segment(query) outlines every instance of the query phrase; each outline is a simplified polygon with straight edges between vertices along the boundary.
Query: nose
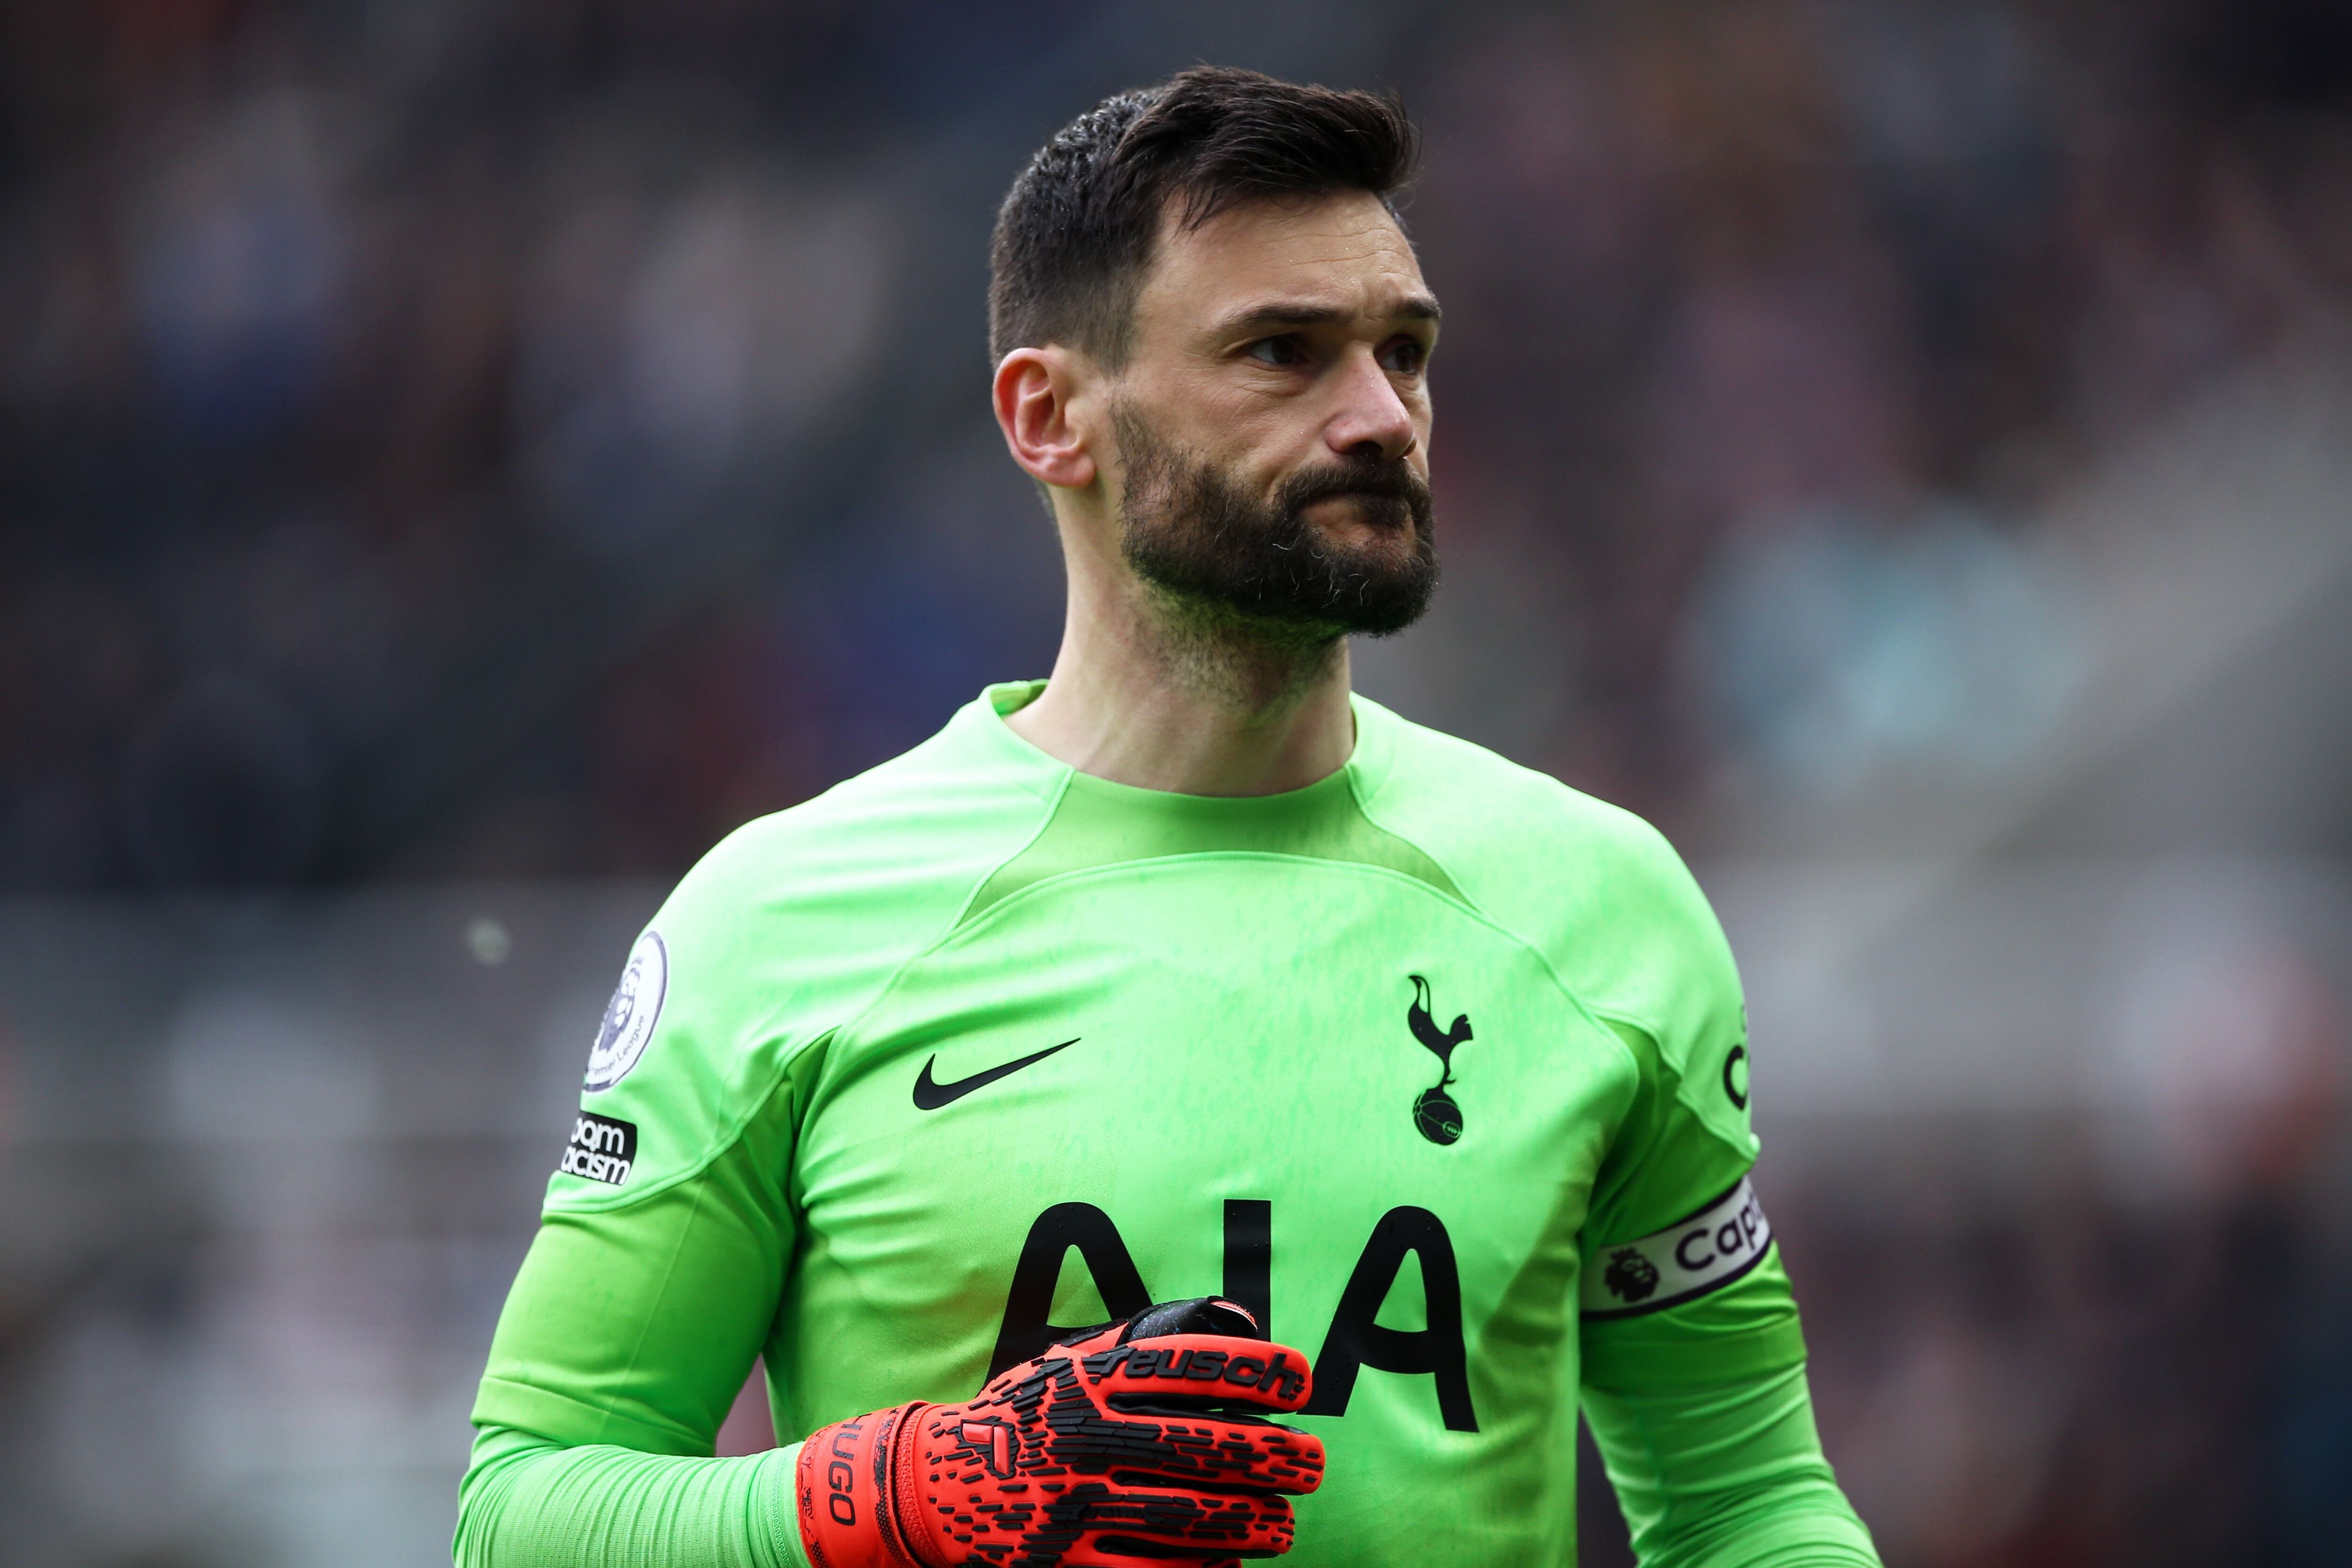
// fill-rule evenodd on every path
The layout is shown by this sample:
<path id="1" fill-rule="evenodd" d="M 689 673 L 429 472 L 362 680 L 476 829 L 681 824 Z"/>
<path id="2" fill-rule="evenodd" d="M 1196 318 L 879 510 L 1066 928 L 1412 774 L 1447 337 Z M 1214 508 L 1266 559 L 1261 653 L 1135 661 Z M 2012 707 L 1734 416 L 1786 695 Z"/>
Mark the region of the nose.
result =
<path id="1" fill-rule="evenodd" d="M 1325 430 L 1328 446 L 1341 456 L 1376 457 L 1394 462 L 1412 451 L 1418 439 L 1412 416 L 1391 378 L 1369 349 L 1360 349 L 1347 355 L 1339 373 L 1339 404 Z"/>

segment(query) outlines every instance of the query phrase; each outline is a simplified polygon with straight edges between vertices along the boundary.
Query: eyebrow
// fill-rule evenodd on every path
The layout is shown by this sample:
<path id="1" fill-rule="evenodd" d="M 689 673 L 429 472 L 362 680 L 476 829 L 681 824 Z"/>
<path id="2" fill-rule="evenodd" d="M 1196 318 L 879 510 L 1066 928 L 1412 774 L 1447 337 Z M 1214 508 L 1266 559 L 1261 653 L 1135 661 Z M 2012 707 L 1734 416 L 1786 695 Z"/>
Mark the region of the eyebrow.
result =
<path id="1" fill-rule="evenodd" d="M 1261 327 L 1299 328 L 1346 324 L 1357 319 L 1357 312 L 1342 307 L 1298 302 L 1279 301 L 1254 306 L 1220 322 L 1213 334 L 1220 337 Z M 1425 294 L 1415 294 L 1401 301 L 1391 315 L 1397 318 L 1434 322 L 1442 321 L 1442 311 L 1436 299 Z"/>

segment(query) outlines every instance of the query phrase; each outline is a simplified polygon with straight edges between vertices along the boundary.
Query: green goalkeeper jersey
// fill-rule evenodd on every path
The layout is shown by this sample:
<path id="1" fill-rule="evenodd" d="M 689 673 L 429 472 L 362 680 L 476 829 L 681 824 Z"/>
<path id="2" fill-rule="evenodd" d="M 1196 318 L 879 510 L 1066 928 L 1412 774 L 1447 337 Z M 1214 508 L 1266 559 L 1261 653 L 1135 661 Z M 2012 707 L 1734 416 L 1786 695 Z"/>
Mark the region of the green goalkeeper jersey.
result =
<path id="1" fill-rule="evenodd" d="M 762 1356 L 780 1436 L 908 1399 L 957 1400 L 1065 1331 L 1178 1297 L 1229 1296 L 1313 1360 L 1315 1398 L 1300 1422 L 1328 1445 L 1327 1483 L 1297 1504 L 1297 1565 L 1571 1563 L 1575 1425 L 1580 1393 L 1707 1389 L 1790 1374 L 1804 1357 L 1793 1305 L 1751 1187 L 1743 1008 L 1729 952 L 1702 895 L 1664 839 L 1633 816 L 1358 699 L 1352 759 L 1322 783 L 1273 797 L 1213 798 L 1138 790 L 1075 772 L 1019 739 L 1003 721 L 1040 686 L 994 687 L 913 752 L 730 837 L 688 876 L 638 941 L 593 1047 L 582 1107 L 482 1382 L 476 1423 L 550 1444 L 703 1457 L 754 1358 Z M 776 1561 L 798 1552 L 774 1525 Z"/>

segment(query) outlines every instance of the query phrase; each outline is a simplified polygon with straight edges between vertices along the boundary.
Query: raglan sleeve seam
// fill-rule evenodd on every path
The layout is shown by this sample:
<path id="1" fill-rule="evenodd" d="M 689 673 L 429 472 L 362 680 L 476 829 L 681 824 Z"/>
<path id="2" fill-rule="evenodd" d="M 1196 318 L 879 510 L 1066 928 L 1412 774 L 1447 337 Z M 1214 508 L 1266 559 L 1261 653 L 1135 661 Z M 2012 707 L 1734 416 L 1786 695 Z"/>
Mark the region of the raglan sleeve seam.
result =
<path id="1" fill-rule="evenodd" d="M 905 976 L 918 964 L 939 951 L 961 930 L 973 901 L 999 871 L 1028 849 L 1052 823 L 1075 770 L 1066 770 L 1058 787 L 1052 793 L 1034 826 L 1003 855 L 986 863 L 972 879 L 947 918 L 923 941 L 909 944 L 902 958 L 827 1033 L 827 1038 L 835 1043 L 851 1035 L 889 998 Z"/>
<path id="2" fill-rule="evenodd" d="M 597 1195 L 547 1201 L 548 1212 L 570 1214 L 613 1214 L 625 1211 L 703 1175 L 744 1139 L 751 1125 L 792 1074 L 812 1052 L 826 1047 L 838 1031 L 828 1026 L 812 1033 L 806 1039 L 781 1053 L 777 1068 L 759 1081 L 756 1092 L 744 1094 L 742 1106 L 725 1122 L 709 1148 L 691 1163 L 634 1191 L 622 1188 L 606 1196 Z M 787 1010 L 789 999 L 773 1006 L 747 1035 L 755 1037 Z M 803 1107 L 795 1106 L 796 1124 Z"/>
<path id="3" fill-rule="evenodd" d="M 764 1041 L 783 1038 L 773 1069 L 758 1079 L 731 1115 L 718 1125 L 705 1148 L 689 1163 L 635 1189 L 548 1199 L 546 1206 L 551 1212 L 618 1213 L 701 1175 L 739 1141 L 782 1084 L 810 1054 L 841 1037 L 892 991 L 906 970 L 954 934 L 976 896 L 996 871 L 1024 850 L 1052 822 L 1069 781 L 1066 768 L 1051 791 L 1040 793 L 1023 782 L 1021 788 L 1042 803 L 1034 821 L 1005 853 L 991 859 L 971 879 L 935 930 L 908 943 L 898 961 L 862 995 L 854 994 L 828 1012 L 831 1017 L 793 1027 L 780 1027 L 805 1000 L 802 987 L 789 986 L 749 1025 L 728 1032 L 723 1044 L 711 1048 L 741 1057 L 759 1050 Z M 687 885 L 684 881 L 646 925 L 657 930 Z M 689 883 L 725 847 L 724 841 L 687 879 Z"/>
<path id="4" fill-rule="evenodd" d="M 812 1051 L 825 1048 L 853 1028 L 887 997 L 908 969 L 953 936 L 975 897 L 995 873 L 1027 848 L 1050 823 L 1068 782 L 1066 773 L 1033 826 L 1005 854 L 991 861 L 972 879 L 944 921 L 924 940 L 909 943 L 903 956 L 867 993 L 842 1010 L 838 1021 L 808 1030 L 804 1038 L 780 1052 L 778 1063 L 695 1162 L 635 1191 L 570 1200 L 560 1205 L 564 1213 L 612 1213 L 623 1211 L 704 1173 L 743 1137 L 751 1125 L 783 1083 Z M 751 1051 L 791 1010 L 799 997 L 790 994 L 780 998 L 749 1027 L 737 1033 L 729 1049 Z M 795 1120 L 805 1113 L 805 1105 L 795 1106 Z"/>
<path id="5" fill-rule="evenodd" d="M 1374 814 L 1373 804 L 1381 792 L 1374 790 L 1370 795 L 1359 795 L 1357 804 L 1369 821 L 1430 859 L 1450 881 L 1459 902 L 1475 915 L 1518 944 L 1536 959 L 1547 978 L 1574 1009 L 1604 1025 L 1609 1016 L 1567 981 L 1543 943 L 1516 923 L 1506 919 L 1471 890 L 1471 886 L 1449 861 L 1412 832 Z M 1626 1055 L 1628 1064 L 1638 1072 L 1640 1064 L 1621 1038 L 1604 1027 L 1616 1047 Z"/>
<path id="6" fill-rule="evenodd" d="M 1659 1039 L 1659 1032 L 1629 1010 L 1593 1008 L 1594 1015 L 1607 1024 L 1627 1029 L 1643 1036 L 1656 1057 L 1658 1073 L 1662 1079 L 1672 1079 L 1671 1099 L 1693 1112 L 1691 1121 L 1700 1131 L 1730 1154 L 1744 1174 L 1756 1164 L 1756 1150 L 1727 1137 L 1706 1118 L 1697 1114 L 1697 1108 L 1686 1092 L 1685 1076 L 1667 1056 Z M 1619 1037 L 1619 1044 L 1633 1056 L 1633 1048 Z M 1632 1238 L 1619 1237 L 1617 1243 Z M 1609 1031 L 1615 1037 L 1616 1026 Z"/>

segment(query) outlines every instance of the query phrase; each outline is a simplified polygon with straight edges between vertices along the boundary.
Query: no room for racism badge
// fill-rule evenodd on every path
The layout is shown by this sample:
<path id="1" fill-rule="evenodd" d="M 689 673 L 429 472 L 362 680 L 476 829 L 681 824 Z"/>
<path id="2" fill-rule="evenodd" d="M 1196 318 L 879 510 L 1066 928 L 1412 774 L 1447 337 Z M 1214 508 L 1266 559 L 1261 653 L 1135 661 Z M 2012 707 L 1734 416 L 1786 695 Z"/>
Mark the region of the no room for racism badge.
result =
<path id="1" fill-rule="evenodd" d="M 667 972 L 667 948 L 658 932 L 649 930 L 637 941 L 604 1013 L 591 1056 L 584 1081 L 586 1092 L 596 1092 L 611 1089 L 636 1064 L 650 1042 L 666 996 Z"/>

